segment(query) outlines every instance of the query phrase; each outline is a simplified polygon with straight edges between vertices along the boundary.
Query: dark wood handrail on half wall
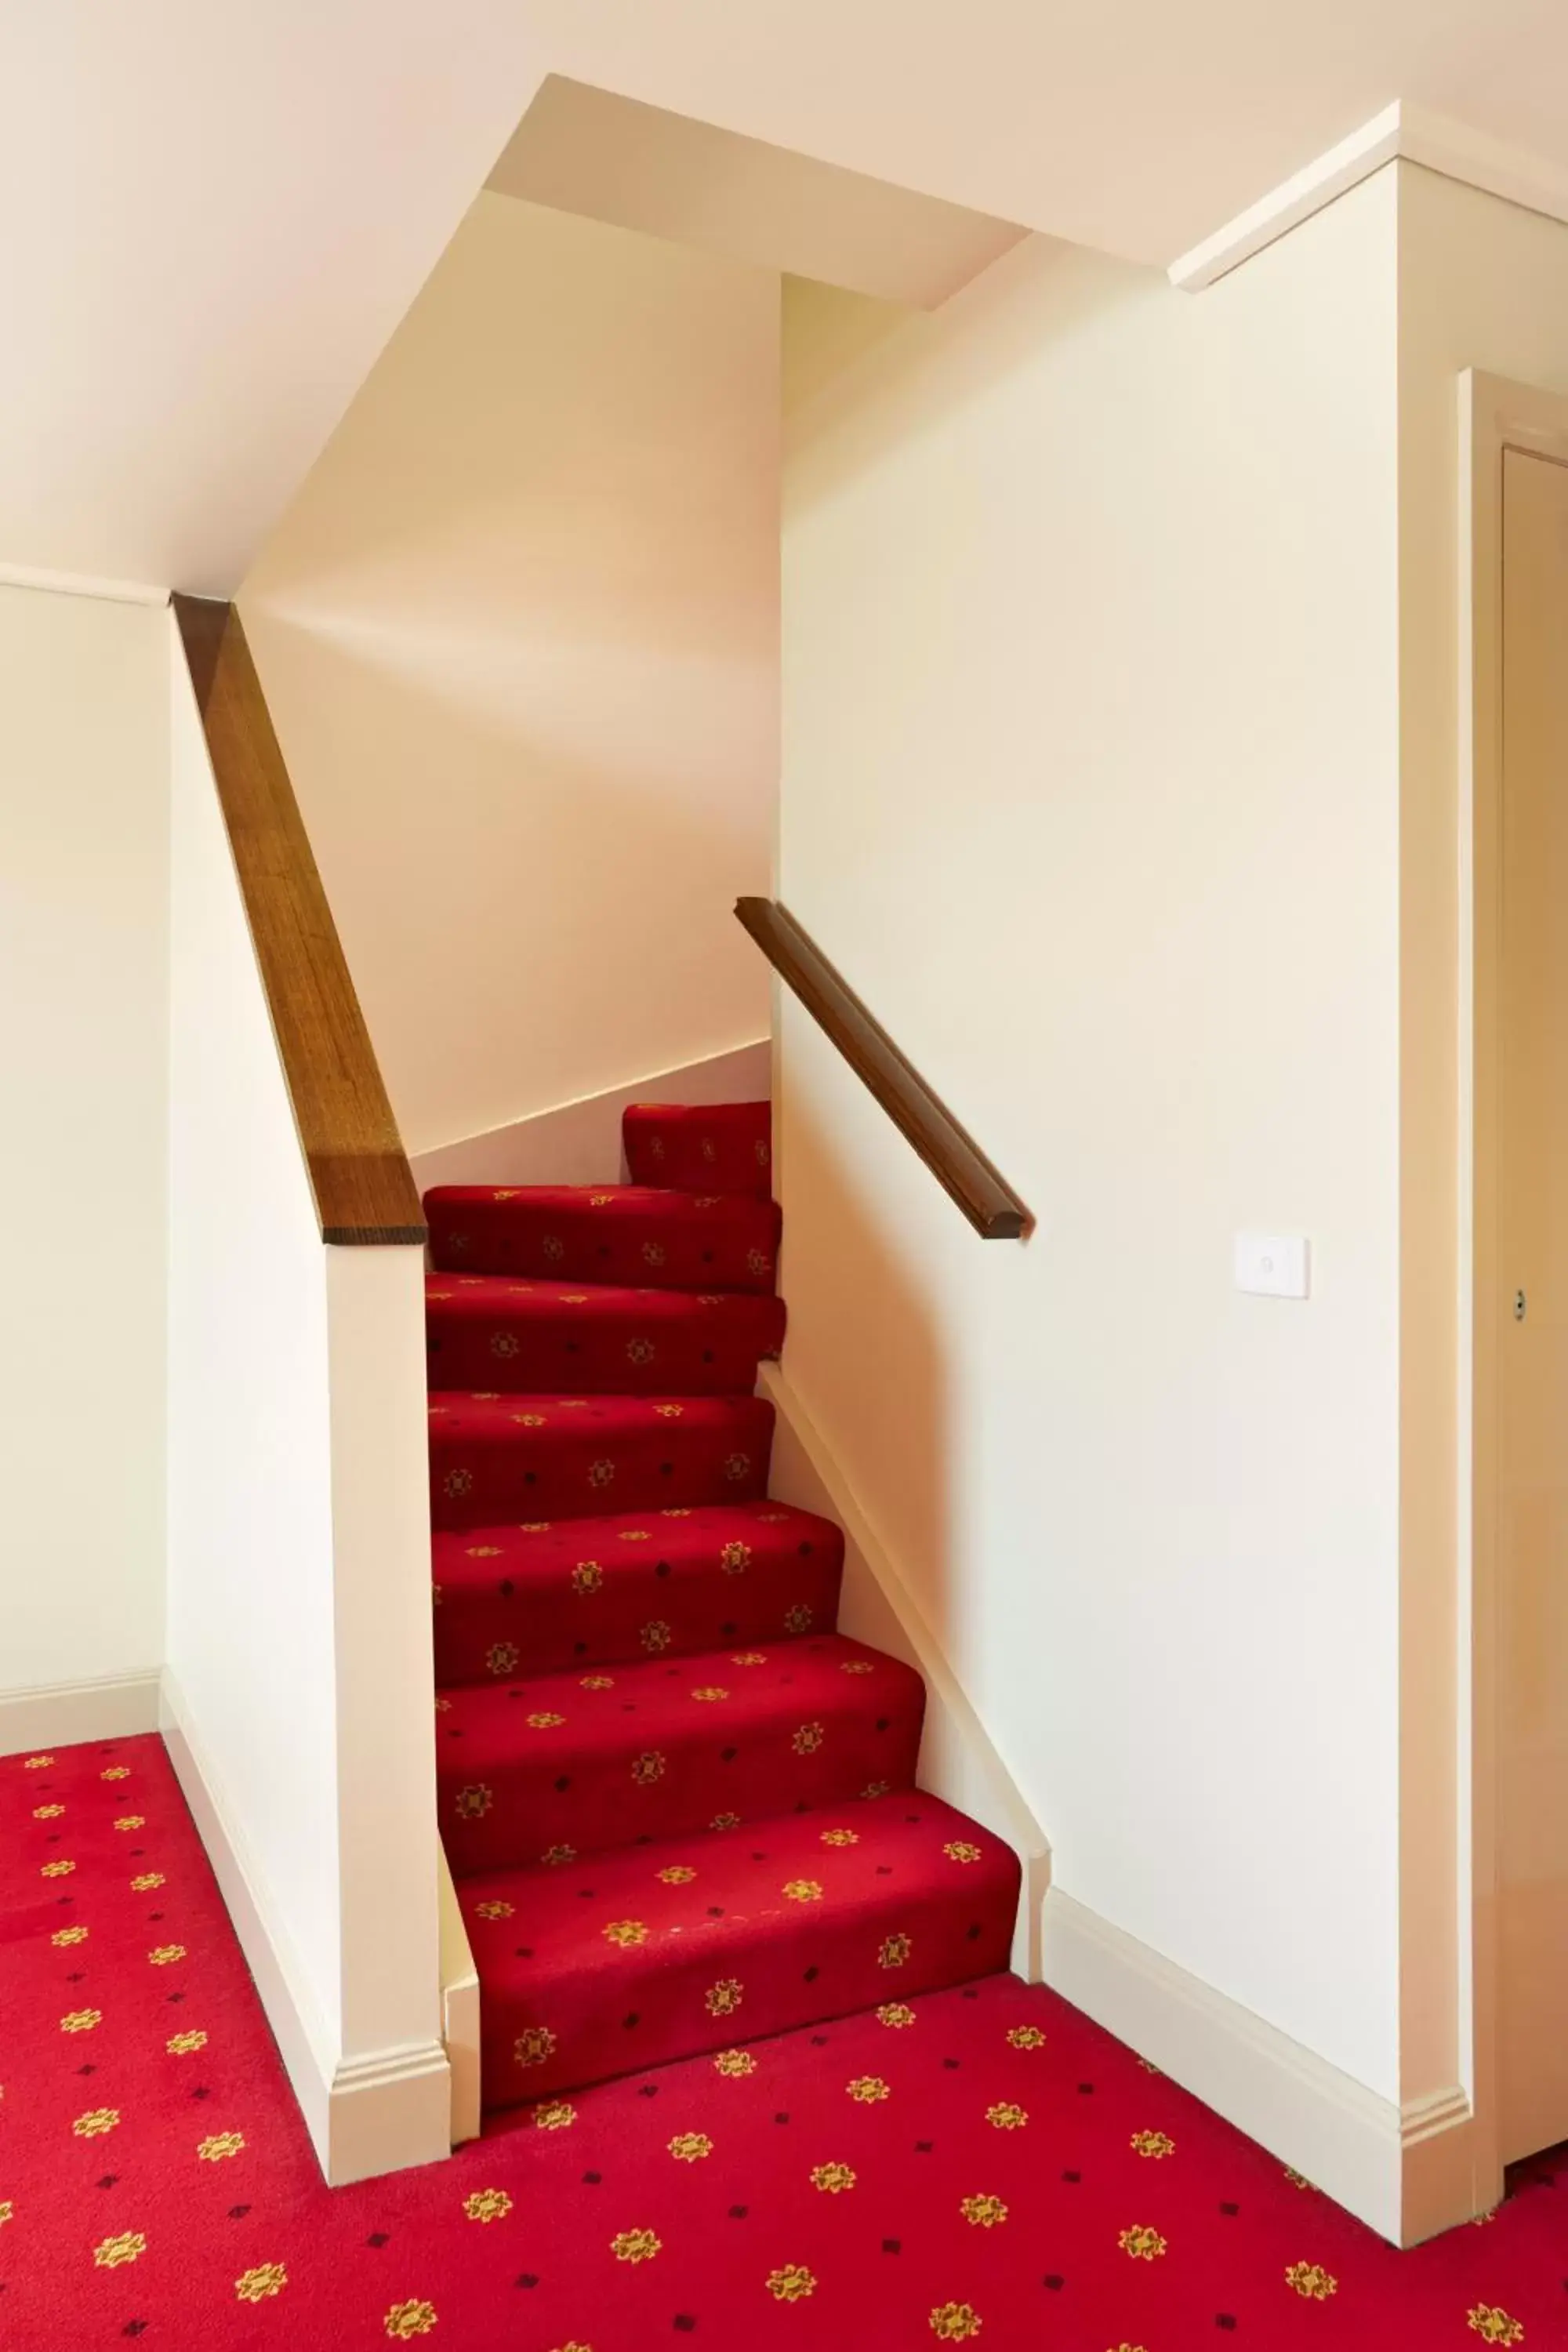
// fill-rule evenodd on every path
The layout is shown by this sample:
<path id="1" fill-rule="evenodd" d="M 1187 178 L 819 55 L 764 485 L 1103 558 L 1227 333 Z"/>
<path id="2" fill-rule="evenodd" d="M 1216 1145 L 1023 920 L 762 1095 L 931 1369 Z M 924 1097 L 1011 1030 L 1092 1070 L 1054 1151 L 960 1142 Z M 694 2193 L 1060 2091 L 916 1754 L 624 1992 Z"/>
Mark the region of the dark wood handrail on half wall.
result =
<path id="1" fill-rule="evenodd" d="M 1033 1229 L 1034 1216 L 792 915 L 777 901 L 753 897 L 738 899 L 734 912 L 773 966 L 861 1079 L 983 1239 L 1019 1239 Z"/>
<path id="2" fill-rule="evenodd" d="M 322 1242 L 337 1245 L 423 1244 L 427 1237 L 422 1208 L 238 614 L 229 603 L 176 595 L 173 604 L 205 730 L 237 877 L 313 1195 Z"/>

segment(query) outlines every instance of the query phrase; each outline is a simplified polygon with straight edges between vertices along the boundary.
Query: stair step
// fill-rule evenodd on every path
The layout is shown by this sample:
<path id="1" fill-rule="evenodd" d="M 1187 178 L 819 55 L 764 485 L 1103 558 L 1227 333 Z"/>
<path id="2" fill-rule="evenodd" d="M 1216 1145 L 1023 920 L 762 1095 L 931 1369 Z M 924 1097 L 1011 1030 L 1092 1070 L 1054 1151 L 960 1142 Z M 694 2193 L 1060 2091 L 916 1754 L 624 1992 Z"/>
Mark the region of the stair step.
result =
<path id="1" fill-rule="evenodd" d="M 836 1621 L 844 1549 L 843 1533 L 834 1523 L 773 1501 L 565 1519 L 529 1529 L 510 1526 L 447 1531 L 434 1537 L 436 1675 L 440 1687 L 515 1675 L 521 1661 L 532 1674 L 742 1646 L 831 1628 Z"/>
<path id="2" fill-rule="evenodd" d="M 805 1806 L 849 1802 L 868 1790 L 912 1786 L 926 1695 L 921 1675 L 901 1663 L 835 1633 L 671 1660 L 657 1655 L 623 1667 L 456 1687 L 437 1695 L 437 1753 L 439 1820 L 454 1874 L 531 1865 L 558 1855 L 689 1833 Z"/>
<path id="3" fill-rule="evenodd" d="M 893 2055 L 901 2032 L 921 2030 L 904 2005 L 910 1995 L 1006 1969 L 1020 1876 L 1016 1857 L 1003 1843 L 933 1797 L 906 1790 L 873 1801 L 763 1818 L 735 1831 L 618 1849 L 584 1865 L 533 1869 L 468 1878 L 457 1889 L 483 1989 L 482 2074 L 488 2107 L 516 2105 L 619 2074 L 868 2008 L 879 2009 Z M 846 2099 L 878 2099 L 878 2076 L 857 2076 L 846 2084 Z M 752 2071 L 740 2053 L 719 2063 L 727 2075 Z M 570 2121 L 542 2109 L 540 2126 Z"/>
<path id="4" fill-rule="evenodd" d="M 760 1360 L 778 1353 L 784 1333 L 784 1306 L 777 1295 L 723 1290 L 699 1295 L 668 1289 L 516 1281 L 505 1276 L 436 1275 L 426 1281 L 426 1331 L 430 1381 L 434 1388 L 540 1391 L 573 1387 L 584 1391 L 691 1395 L 752 1391 Z"/>
<path id="5" fill-rule="evenodd" d="M 760 1499 L 765 1492 L 773 1420 L 772 1404 L 753 1397 L 553 1396 L 442 1391 L 431 1395 L 429 1412 L 432 1508 L 437 1529 L 602 1515 L 608 1505 L 629 1511 Z"/>
<path id="6" fill-rule="evenodd" d="M 443 1272 L 487 1273 L 579 1284 L 589 1281 L 702 1291 L 731 1289 L 765 1293 L 773 1291 L 781 1215 L 772 1200 L 742 1193 L 700 1193 L 641 1186 L 595 1187 L 437 1187 L 424 1196 L 433 1265 Z"/>
<path id="7" fill-rule="evenodd" d="M 704 1107 L 643 1104 L 629 1106 L 622 1118 L 623 1145 L 633 1182 L 696 1192 L 749 1192 L 769 1197 L 772 1190 L 771 1103 L 758 1101 Z"/>

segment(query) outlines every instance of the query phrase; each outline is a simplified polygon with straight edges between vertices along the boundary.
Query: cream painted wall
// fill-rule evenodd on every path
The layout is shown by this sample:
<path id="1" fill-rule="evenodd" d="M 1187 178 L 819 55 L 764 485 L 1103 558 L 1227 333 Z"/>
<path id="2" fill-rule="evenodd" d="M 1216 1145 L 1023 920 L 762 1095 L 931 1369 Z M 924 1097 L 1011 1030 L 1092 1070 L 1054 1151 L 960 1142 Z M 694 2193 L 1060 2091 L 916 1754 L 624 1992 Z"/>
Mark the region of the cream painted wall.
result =
<path id="1" fill-rule="evenodd" d="M 0 1589 L 0 1744 L 5 1744 L 5 1700 L 18 1690 L 154 1675 L 163 1658 L 164 1223 L 166 1102 L 167 697 L 164 614 L 143 605 L 0 588 L 0 1083 L 8 1146 L 0 1160 L 0 1225 L 8 1236 L 5 1325 L 9 1339 L 0 1364 L 0 1470 L 9 1514 Z"/>
<path id="2" fill-rule="evenodd" d="M 735 894 L 765 888 L 777 779 L 777 275 L 489 194 L 473 209 L 244 588 L 241 607 L 407 1148 L 419 1153 L 753 1040 L 767 1027 L 764 970 L 729 912 Z"/>
<path id="3" fill-rule="evenodd" d="M 1468 1371 L 1461 1318 L 1460 1004 L 1461 961 L 1458 487 L 1459 477 L 1458 374 L 1469 366 L 1568 395 L 1568 228 L 1415 166 L 1400 166 L 1401 753 L 1404 809 L 1401 888 L 1405 1386 L 1403 1431 L 1405 1540 L 1405 2032 L 1407 2080 L 1432 2070 L 1434 2052 L 1453 2042 L 1458 2000 L 1460 2079 L 1468 2083 L 1468 1885 L 1461 1775 L 1468 1764 L 1468 1529 L 1457 1403 Z M 1463 1899 L 1455 1904 L 1457 1847 Z"/>
<path id="4" fill-rule="evenodd" d="M 929 319 L 879 322 L 861 353 L 797 405 L 786 426 L 781 894 L 1039 1215 L 1026 1246 L 981 1244 L 812 1025 L 784 1004 L 781 1161 L 791 1326 L 784 1367 L 889 1548 L 1053 1845 L 1058 1887 L 1387 2099 L 1398 2098 L 1399 835 L 1394 175 L 1384 172 L 1196 300 L 1135 268 L 1033 240 Z M 1232 1285 L 1232 1234 L 1246 1226 L 1311 1234 L 1314 1296 L 1304 1305 L 1238 1296 Z"/>

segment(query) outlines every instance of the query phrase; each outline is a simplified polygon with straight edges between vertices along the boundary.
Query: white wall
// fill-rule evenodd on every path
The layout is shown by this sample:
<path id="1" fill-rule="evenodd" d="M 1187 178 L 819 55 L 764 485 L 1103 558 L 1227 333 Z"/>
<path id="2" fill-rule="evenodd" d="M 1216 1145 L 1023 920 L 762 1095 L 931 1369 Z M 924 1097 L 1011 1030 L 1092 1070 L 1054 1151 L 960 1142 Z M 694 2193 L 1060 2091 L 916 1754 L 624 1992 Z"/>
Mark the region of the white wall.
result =
<path id="1" fill-rule="evenodd" d="M 154 1675 L 163 1655 L 164 1178 L 166 1103 L 167 698 L 164 614 L 142 605 L 0 588 L 0 1091 L 6 1145 L 0 1156 L 0 1227 L 7 1236 L 5 1346 L 0 1357 L 0 1474 L 8 1516 L 0 1584 L 0 1747 L 70 1737 L 74 1722 L 57 1695 L 26 1712 L 7 1704 L 18 1691 Z M 151 1685 L 132 1702 L 123 1727 L 151 1727 Z"/>
<path id="2" fill-rule="evenodd" d="M 1036 239 L 929 319 L 889 320 L 789 420 L 784 490 L 782 896 L 1039 1215 L 1026 1246 L 982 1244 L 809 1022 L 784 1004 L 781 1165 L 791 1327 L 784 1368 L 903 1571 L 1053 1845 L 1059 1888 L 1387 2100 L 1398 2098 L 1399 808 L 1394 175 L 1385 171 L 1198 299 L 1136 269 Z M 1314 1295 L 1306 1306 L 1239 1297 L 1231 1286 L 1232 1234 L 1249 1225 L 1311 1234 Z"/>
<path id="3" fill-rule="evenodd" d="M 1453 2042 L 1455 2002 L 1468 2003 L 1469 1883 L 1455 1904 L 1455 1846 L 1464 1873 L 1469 1857 L 1455 1820 L 1466 1799 L 1456 1777 L 1468 1759 L 1468 1540 L 1455 1406 L 1469 1368 L 1460 1350 L 1460 858 L 1458 487 L 1459 479 L 1458 374 L 1469 366 L 1568 395 L 1568 228 L 1415 166 L 1400 166 L 1401 746 L 1404 815 L 1401 901 L 1404 1080 L 1405 1402 L 1405 2037 L 1407 2077 L 1432 2073 L 1434 2050 Z M 1461 2006 L 1459 2079 L 1471 2080 L 1467 2017 Z"/>
<path id="4" fill-rule="evenodd" d="M 752 1041 L 767 1027 L 764 970 L 729 912 L 735 894 L 765 888 L 777 776 L 777 275 L 490 194 L 477 203 L 244 588 L 244 617 L 406 1146 L 418 1153 Z"/>
<path id="5" fill-rule="evenodd" d="M 324 1248 L 192 689 L 172 619 L 160 615 L 172 663 L 168 1445 L 168 1625 L 164 1713 L 173 1752 L 328 2178 L 343 2180 L 445 2153 L 448 2088 L 438 2037 L 438 1954 L 421 1252 Z"/>

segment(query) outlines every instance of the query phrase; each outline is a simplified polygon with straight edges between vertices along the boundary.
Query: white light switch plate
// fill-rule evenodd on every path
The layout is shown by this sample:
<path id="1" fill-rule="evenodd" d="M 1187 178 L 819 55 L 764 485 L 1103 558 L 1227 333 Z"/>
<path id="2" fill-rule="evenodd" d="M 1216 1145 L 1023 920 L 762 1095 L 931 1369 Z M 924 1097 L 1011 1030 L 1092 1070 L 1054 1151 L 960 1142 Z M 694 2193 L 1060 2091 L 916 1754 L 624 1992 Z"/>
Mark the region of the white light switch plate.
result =
<path id="1" fill-rule="evenodd" d="M 1248 1294 L 1305 1299 L 1309 1295 L 1309 1239 L 1304 1235 L 1279 1235 L 1240 1232 L 1235 1240 L 1235 1281 L 1237 1289 Z"/>

